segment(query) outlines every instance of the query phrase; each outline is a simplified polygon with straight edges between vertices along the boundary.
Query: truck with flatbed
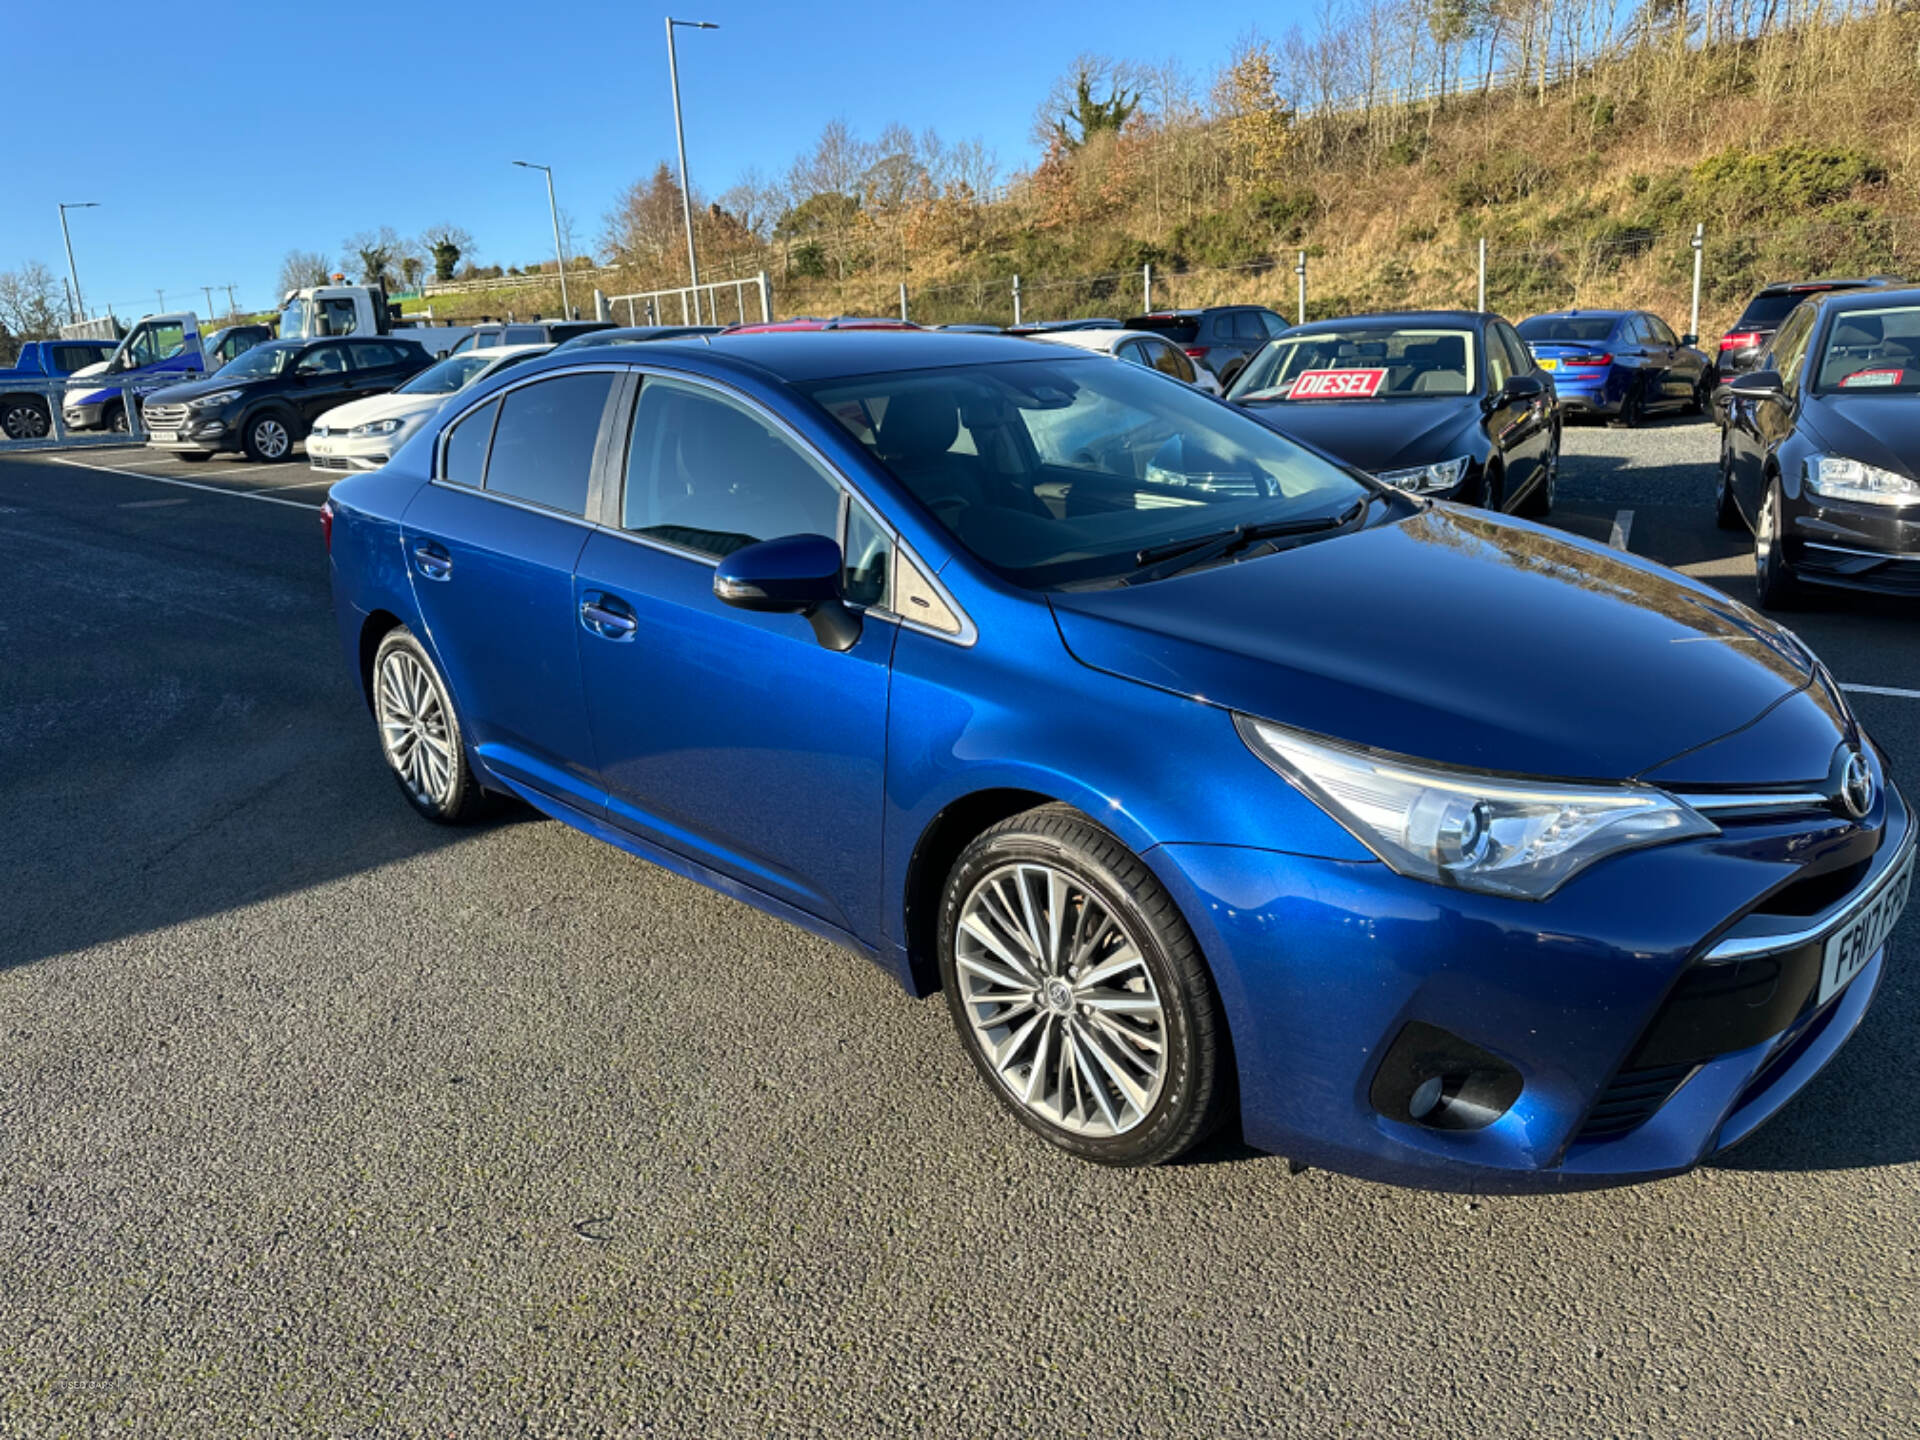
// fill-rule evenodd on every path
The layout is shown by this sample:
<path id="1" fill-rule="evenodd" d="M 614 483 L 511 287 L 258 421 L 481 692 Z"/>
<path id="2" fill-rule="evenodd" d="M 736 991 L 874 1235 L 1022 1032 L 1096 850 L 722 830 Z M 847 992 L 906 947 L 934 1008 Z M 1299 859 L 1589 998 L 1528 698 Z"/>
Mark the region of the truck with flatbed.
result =
<path id="1" fill-rule="evenodd" d="M 38 440 L 51 434 L 53 407 L 59 397 L 53 382 L 106 360 L 116 348 L 114 341 L 93 339 L 53 339 L 25 341 L 9 368 L 0 369 L 0 435 L 11 440 Z"/>

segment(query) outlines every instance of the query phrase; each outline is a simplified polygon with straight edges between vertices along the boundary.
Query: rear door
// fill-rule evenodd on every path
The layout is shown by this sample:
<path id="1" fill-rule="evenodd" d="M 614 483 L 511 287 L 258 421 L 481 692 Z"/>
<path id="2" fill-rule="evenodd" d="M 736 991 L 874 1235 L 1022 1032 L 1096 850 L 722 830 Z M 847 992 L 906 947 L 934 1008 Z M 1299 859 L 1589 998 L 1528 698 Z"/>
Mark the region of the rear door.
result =
<path id="1" fill-rule="evenodd" d="M 895 624 L 887 610 L 892 539 L 825 463 L 780 420 L 744 398 L 691 380 L 648 376 L 640 382 L 623 463 L 624 489 L 579 558 L 575 597 L 584 684 L 610 821 L 632 834 L 857 936 L 877 935 L 886 718 Z M 803 532 L 836 536 L 857 562 L 842 582 L 849 601 L 868 607 L 860 639 L 845 653 L 826 649 L 799 615 L 751 613 L 722 604 L 712 593 L 716 562 L 747 543 Z"/>
<path id="2" fill-rule="evenodd" d="M 287 395 L 306 424 L 310 425 L 326 411 L 358 397 L 354 386 L 353 361 L 346 341 L 331 341 L 316 345 L 303 352 L 296 362 Z"/>
<path id="3" fill-rule="evenodd" d="M 351 341 L 350 348 L 353 364 L 351 379 L 356 398 L 390 392 L 424 366 L 408 360 L 411 348 L 383 341 Z"/>
<path id="4" fill-rule="evenodd" d="M 572 576 L 598 502 L 596 480 L 611 405 L 622 377 L 607 368 L 544 377 L 504 391 L 466 413 L 441 440 L 434 481 L 422 488 L 403 518 L 402 542 L 416 600 L 474 749 L 488 768 L 505 780 L 599 818 L 603 811 L 581 683 Z"/>

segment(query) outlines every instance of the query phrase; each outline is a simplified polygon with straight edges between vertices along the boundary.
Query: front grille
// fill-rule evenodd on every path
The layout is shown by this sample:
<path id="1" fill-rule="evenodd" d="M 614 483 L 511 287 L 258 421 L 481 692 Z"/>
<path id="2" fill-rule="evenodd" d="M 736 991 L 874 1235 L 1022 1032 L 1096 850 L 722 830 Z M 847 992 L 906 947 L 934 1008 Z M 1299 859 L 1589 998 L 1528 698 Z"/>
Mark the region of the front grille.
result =
<path id="1" fill-rule="evenodd" d="M 1616 1137 L 1635 1129 L 1658 1111 L 1696 1067 L 1691 1062 L 1620 1072 L 1600 1096 L 1576 1138 L 1580 1140 L 1594 1140 Z"/>
<path id="2" fill-rule="evenodd" d="M 345 457 L 329 456 L 310 456 L 311 467 L 315 469 L 347 471 L 354 468 L 351 461 Z"/>
<path id="3" fill-rule="evenodd" d="M 183 426 L 187 418 L 188 408 L 185 404 L 148 404 L 141 409 L 142 420 L 148 428 L 162 428 L 177 429 Z"/>

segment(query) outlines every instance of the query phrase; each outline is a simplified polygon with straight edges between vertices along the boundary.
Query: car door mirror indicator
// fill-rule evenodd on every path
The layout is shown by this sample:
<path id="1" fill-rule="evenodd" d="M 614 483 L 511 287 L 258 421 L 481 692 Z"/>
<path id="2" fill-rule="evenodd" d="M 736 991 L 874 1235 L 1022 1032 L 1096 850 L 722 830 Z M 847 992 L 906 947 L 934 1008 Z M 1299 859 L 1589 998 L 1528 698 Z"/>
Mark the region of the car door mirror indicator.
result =
<path id="1" fill-rule="evenodd" d="M 861 617 L 844 603 L 841 592 L 842 554 L 839 544 L 826 536 L 802 534 L 767 540 L 748 545 L 723 558 L 715 569 L 713 594 L 725 604 L 751 612 L 799 614 L 808 620 L 820 645 L 843 652 L 855 645 L 861 633 Z"/>

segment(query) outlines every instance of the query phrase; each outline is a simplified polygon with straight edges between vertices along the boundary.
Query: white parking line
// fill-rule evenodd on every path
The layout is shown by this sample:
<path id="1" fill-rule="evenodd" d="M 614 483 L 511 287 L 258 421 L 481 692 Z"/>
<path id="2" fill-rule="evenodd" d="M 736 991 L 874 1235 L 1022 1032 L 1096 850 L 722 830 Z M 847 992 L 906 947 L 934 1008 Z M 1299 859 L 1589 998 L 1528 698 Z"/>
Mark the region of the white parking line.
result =
<path id="1" fill-rule="evenodd" d="M 268 494 L 264 494 L 105 466 L 89 464 L 60 457 L 50 457 L 57 463 L 73 467 L 149 481 L 212 494 L 316 511 L 321 508 L 319 504 L 291 500 Z"/>
<path id="2" fill-rule="evenodd" d="M 1609 546 L 1622 551 L 1629 550 L 1628 541 L 1634 517 L 1634 510 L 1624 509 L 1617 512 L 1613 523 L 1609 540 Z"/>
<path id="3" fill-rule="evenodd" d="M 1839 686 L 1843 691 L 1911 699 L 1920 699 L 1920 689 L 1915 689 L 1844 683 Z"/>

